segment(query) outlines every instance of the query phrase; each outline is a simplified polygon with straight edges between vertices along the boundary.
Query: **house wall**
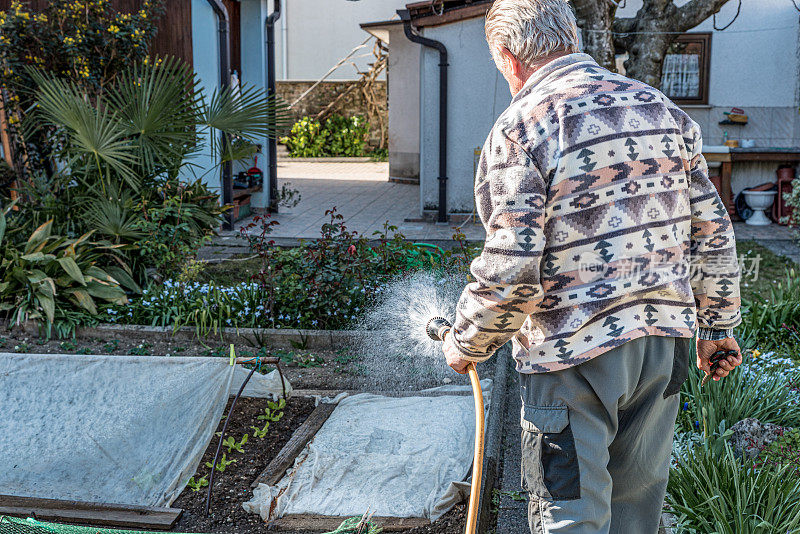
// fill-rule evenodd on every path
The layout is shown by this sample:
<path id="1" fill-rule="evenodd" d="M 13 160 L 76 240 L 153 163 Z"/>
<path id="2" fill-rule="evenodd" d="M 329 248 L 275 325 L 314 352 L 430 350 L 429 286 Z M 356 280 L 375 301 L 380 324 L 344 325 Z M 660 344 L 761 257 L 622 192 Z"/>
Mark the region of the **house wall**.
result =
<path id="1" fill-rule="evenodd" d="M 449 55 L 448 130 L 448 208 L 451 213 L 470 213 L 474 208 L 473 185 L 475 166 L 475 150 L 482 147 L 493 124 L 510 103 L 511 97 L 507 84 L 494 65 L 484 35 L 484 18 L 475 18 L 460 23 L 424 28 L 424 36 L 441 41 L 447 47 Z M 420 153 L 421 197 L 423 209 L 432 210 L 438 207 L 438 129 L 439 57 L 438 52 L 426 48 L 422 51 L 420 107 L 421 148 Z"/>
<path id="2" fill-rule="evenodd" d="M 267 89 L 266 71 L 265 21 L 270 11 L 267 0 L 241 0 L 241 49 L 245 51 L 241 57 L 241 75 L 240 80 L 242 84 Z M 257 154 L 258 166 L 265 173 L 265 182 L 267 181 L 268 157 L 267 141 L 269 140 L 265 137 L 259 140 L 261 151 Z M 254 193 L 251 199 L 251 206 L 255 208 L 264 208 L 269 205 L 269 188 L 265 187 L 262 192 Z M 234 173 L 245 170 L 251 166 L 251 162 L 247 161 L 234 165 Z"/>
<path id="3" fill-rule="evenodd" d="M 711 46 L 709 106 L 684 106 L 686 110 L 701 127 L 706 145 L 722 145 L 725 130 L 732 139 L 753 139 L 757 147 L 800 147 L 800 115 L 798 111 L 798 94 L 800 79 L 799 43 L 800 33 L 800 15 L 789 0 L 760 0 L 756 2 L 743 2 L 738 19 L 724 32 L 715 31 L 711 20 L 705 21 L 691 31 L 713 32 Z M 744 188 L 775 180 L 776 163 L 750 163 L 735 165 L 732 184 L 735 195 Z M 749 123 L 744 126 L 718 124 L 733 106 L 743 108 L 749 116 Z M 736 16 L 737 2 L 732 0 L 723 7 L 717 18 L 720 28 L 729 23 Z M 634 16 L 642 4 L 642 0 L 628 0 L 626 8 L 620 12 L 620 16 Z"/>
<path id="4" fill-rule="evenodd" d="M 404 34 L 402 26 L 393 26 L 390 32 L 388 67 L 388 92 L 390 96 L 388 113 L 389 133 L 389 178 L 420 180 L 420 62 L 422 51 L 421 46 L 408 40 Z"/>
<path id="5" fill-rule="evenodd" d="M 220 86 L 220 65 L 218 31 L 218 20 L 207 0 L 191 0 L 192 39 L 193 59 L 194 69 L 200 81 L 200 85 L 207 95 L 213 94 L 214 90 Z M 196 176 L 202 176 L 205 183 L 214 191 L 221 194 L 220 172 L 216 169 L 212 172 L 206 172 L 214 166 L 214 159 L 210 147 L 211 143 L 210 135 L 206 133 L 203 137 L 205 148 L 202 153 L 196 155 L 192 161 L 197 167 L 193 169 L 185 168 L 182 177 L 187 179 Z"/>
<path id="6" fill-rule="evenodd" d="M 283 11 L 276 30 L 278 68 L 276 72 L 278 79 L 307 80 L 318 80 L 343 57 L 368 37 L 359 27 L 360 23 L 394 18 L 396 10 L 404 7 L 406 0 L 283 0 Z M 358 79 L 357 70 L 348 63 L 336 71 L 332 78 L 340 80 Z M 372 46 L 357 52 L 356 56 L 366 54 L 370 56 L 354 58 L 353 62 L 363 71 L 367 70 L 372 56 Z"/>
<path id="7" fill-rule="evenodd" d="M 800 146 L 800 97 L 800 16 L 789 0 L 759 0 L 759 2 L 743 2 L 740 16 L 726 32 L 714 31 L 711 19 L 696 27 L 693 31 L 712 31 L 710 89 L 709 104 L 704 106 L 685 106 L 686 111 L 700 124 L 707 145 L 722 145 L 723 132 L 727 130 L 731 139 L 753 139 L 758 147 L 781 147 Z M 484 38 L 483 17 L 457 23 L 424 28 L 423 35 L 444 42 L 450 53 L 450 86 L 448 168 L 448 205 L 450 213 L 472 210 L 473 150 L 481 146 L 494 121 L 510 102 L 507 86 L 493 65 Z M 422 53 L 420 88 L 421 101 L 420 120 L 421 144 L 420 154 L 421 206 L 429 210 L 437 207 L 438 101 L 438 54 L 426 48 Z M 735 194 L 747 187 L 774 180 L 778 163 L 752 163 L 735 165 L 732 185 Z M 722 126 L 717 123 L 724 118 L 723 112 L 734 106 L 744 108 L 751 120 L 747 126 Z M 737 2 L 732 1 L 724 6 L 717 19 L 720 26 L 730 23 L 736 12 Z M 392 107 L 401 105 L 390 78 L 390 134 L 403 131 L 392 127 Z M 620 12 L 620 16 L 635 16 L 642 0 L 628 0 L 626 8 Z M 413 136 L 406 134 L 405 142 L 412 144 Z"/>

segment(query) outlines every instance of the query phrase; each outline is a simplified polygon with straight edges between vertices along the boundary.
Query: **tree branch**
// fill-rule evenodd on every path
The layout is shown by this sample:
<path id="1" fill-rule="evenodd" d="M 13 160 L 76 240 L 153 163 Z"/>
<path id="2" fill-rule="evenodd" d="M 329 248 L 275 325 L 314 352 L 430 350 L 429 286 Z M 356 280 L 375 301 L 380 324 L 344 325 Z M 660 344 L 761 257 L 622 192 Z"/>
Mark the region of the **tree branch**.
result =
<path id="1" fill-rule="evenodd" d="M 698 25 L 720 11 L 721 9 L 729 0 L 692 0 L 678 9 L 675 18 L 675 31 L 686 31 Z"/>

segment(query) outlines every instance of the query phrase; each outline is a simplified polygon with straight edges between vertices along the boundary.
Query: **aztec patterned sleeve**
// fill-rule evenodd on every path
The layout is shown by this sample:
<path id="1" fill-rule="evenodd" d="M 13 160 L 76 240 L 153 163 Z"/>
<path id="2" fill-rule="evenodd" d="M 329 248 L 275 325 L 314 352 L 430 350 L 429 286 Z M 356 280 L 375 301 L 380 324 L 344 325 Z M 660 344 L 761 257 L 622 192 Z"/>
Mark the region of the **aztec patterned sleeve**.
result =
<path id="1" fill-rule="evenodd" d="M 545 218 L 546 184 L 534 161 L 520 145 L 510 139 L 499 127 L 492 131 L 483 149 L 475 189 L 477 210 L 488 235 L 482 254 L 471 264 L 471 272 L 475 280 L 466 287 L 459 301 L 453 331 L 455 344 L 467 361 L 484 361 L 516 334 L 542 298 L 542 287 L 540 283 L 540 259 L 545 245 L 544 228 Z"/>
<path id="2" fill-rule="evenodd" d="M 699 328 L 721 330 L 732 329 L 741 323 L 740 306 L 739 269 L 733 227 L 726 209 L 715 188 L 708 178 L 708 167 L 702 152 L 702 141 L 698 127 L 693 125 L 686 141 L 688 147 L 692 147 L 690 194 L 691 210 L 691 268 L 690 279 L 696 305 Z"/>

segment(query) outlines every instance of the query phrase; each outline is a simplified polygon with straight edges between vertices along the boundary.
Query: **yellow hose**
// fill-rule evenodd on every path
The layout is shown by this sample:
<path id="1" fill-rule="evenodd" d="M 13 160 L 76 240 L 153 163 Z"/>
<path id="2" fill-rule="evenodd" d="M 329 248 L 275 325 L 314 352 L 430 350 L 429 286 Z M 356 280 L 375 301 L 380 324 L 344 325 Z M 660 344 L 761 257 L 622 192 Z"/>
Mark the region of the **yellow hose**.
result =
<path id="1" fill-rule="evenodd" d="M 475 363 L 470 363 L 467 368 L 472 388 L 474 400 L 476 420 L 474 454 L 471 490 L 467 513 L 467 519 L 466 523 L 465 534 L 474 534 L 476 529 L 479 507 L 482 473 L 482 468 L 484 452 L 484 424 L 485 420 L 484 409 L 484 401 L 481 387 Z"/>

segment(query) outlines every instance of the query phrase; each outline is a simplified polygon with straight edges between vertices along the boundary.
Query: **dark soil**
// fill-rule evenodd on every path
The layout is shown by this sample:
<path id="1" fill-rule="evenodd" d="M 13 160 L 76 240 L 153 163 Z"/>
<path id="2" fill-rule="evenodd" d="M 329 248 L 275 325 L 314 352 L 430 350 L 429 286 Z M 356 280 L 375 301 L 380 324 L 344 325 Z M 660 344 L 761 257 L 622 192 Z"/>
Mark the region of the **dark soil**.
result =
<path id="1" fill-rule="evenodd" d="M 405 384 L 406 379 L 389 380 L 389 376 L 372 377 L 363 357 L 347 350 L 263 349 L 236 345 L 236 354 L 243 357 L 259 355 L 279 357 L 286 377 L 294 389 L 331 390 L 411 390 L 443 385 L 439 380 L 426 380 L 418 384 Z M 0 352 L 124 355 L 191 356 L 201 356 L 229 358 L 230 344 L 217 341 L 176 341 L 166 334 L 160 339 L 141 339 L 131 335 L 121 336 L 113 340 L 79 337 L 75 339 L 45 339 L 19 329 L 9 330 L 0 325 Z M 448 379 L 448 383 L 459 384 L 468 384 L 466 377 L 453 374 Z M 481 376 L 491 376 L 494 359 L 482 365 Z M 271 367 L 265 366 L 264 372 L 270 371 Z"/>
<path id="2" fill-rule="evenodd" d="M 437 521 L 427 526 L 420 527 L 406 531 L 405 534 L 460 534 L 464 532 L 466 517 L 466 504 L 458 504 L 451 510 Z"/>
<path id="3" fill-rule="evenodd" d="M 166 334 L 163 340 L 146 340 L 130 337 L 121 337 L 111 341 L 89 338 L 66 339 L 44 339 L 20 330 L 8 330 L 0 325 L 0 352 L 17 352 L 51 354 L 57 353 L 70 354 L 189 356 L 229 357 L 229 344 L 218 342 L 198 342 L 174 341 Z M 258 354 L 280 357 L 285 374 L 294 389 L 319 389 L 332 390 L 357 389 L 364 371 L 358 357 L 344 350 L 324 351 L 273 349 L 259 352 L 254 347 L 236 346 L 238 356 L 251 356 Z"/>
<path id="4" fill-rule="evenodd" d="M 240 398 L 226 430 L 226 436 L 233 436 L 238 442 L 245 433 L 249 435 L 248 443 L 243 446 L 244 453 L 233 452 L 227 455 L 228 459 L 235 459 L 236 463 L 230 464 L 223 473 L 216 472 L 209 517 L 204 516 L 207 486 L 196 492 L 187 486 L 172 506 L 184 510 L 181 517 L 172 530 L 176 532 L 236 534 L 267 533 L 267 526 L 258 515 L 245 512 L 241 504 L 252 497 L 251 484 L 287 442 L 293 433 L 307 418 L 314 408 L 314 399 L 307 397 L 289 398 L 283 416 L 278 422 L 271 423 L 267 436 L 260 440 L 252 436 L 252 426 L 263 426 L 263 422 L 257 419 L 267 405 L 265 399 Z M 433 524 L 405 531 L 408 534 L 462 534 L 465 521 L 465 504 L 460 504 Z M 215 435 L 206 451 L 194 479 L 210 474 L 210 468 L 205 466 L 205 462 L 212 462 L 219 438 Z M 224 416 L 216 431 L 220 432 L 224 423 Z M 309 532 L 294 531 L 290 534 L 313 534 Z M 230 400 L 225 410 L 226 415 L 230 406 Z M 224 445 L 222 451 L 226 452 Z"/>
<path id="5" fill-rule="evenodd" d="M 244 453 L 235 452 L 227 453 L 227 459 L 236 459 L 235 463 L 228 465 L 223 473 L 216 471 L 209 517 L 204 516 L 207 486 L 196 492 L 187 486 L 172 506 L 185 510 L 173 530 L 178 532 L 237 533 L 260 532 L 266 530 L 263 520 L 257 515 L 248 513 L 242 508 L 242 503 L 250 499 L 252 495 L 251 484 L 287 442 L 293 433 L 307 418 L 314 408 L 314 399 L 307 396 L 288 399 L 282 419 L 271 423 L 266 436 L 262 439 L 254 438 L 251 426 L 263 427 L 264 423 L 256 418 L 267 408 L 267 399 L 239 398 L 225 434 L 239 440 L 247 433 L 250 439 L 243 447 Z M 205 462 L 213 462 L 219 438 L 215 435 L 206 451 L 194 479 L 210 474 L 211 469 L 205 466 Z M 221 432 L 224 421 L 224 416 L 216 431 Z M 225 414 L 231 406 L 229 401 Z M 224 445 L 222 451 L 226 452 Z"/>

